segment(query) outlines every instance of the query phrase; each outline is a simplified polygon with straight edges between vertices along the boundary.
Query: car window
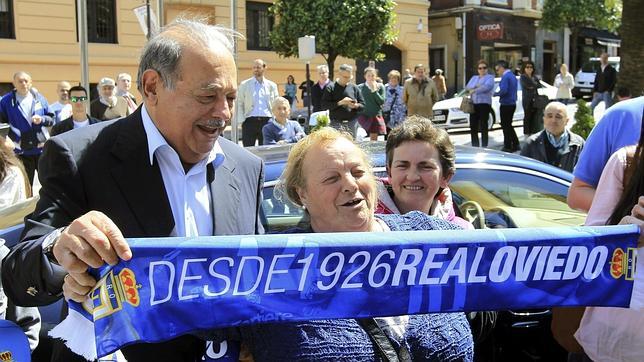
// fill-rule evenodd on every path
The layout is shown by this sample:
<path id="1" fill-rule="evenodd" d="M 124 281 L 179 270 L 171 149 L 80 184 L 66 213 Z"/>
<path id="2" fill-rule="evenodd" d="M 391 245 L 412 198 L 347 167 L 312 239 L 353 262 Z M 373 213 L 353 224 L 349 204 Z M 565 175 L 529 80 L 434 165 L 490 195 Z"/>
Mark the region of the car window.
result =
<path id="1" fill-rule="evenodd" d="M 296 226 L 304 214 L 303 210 L 289 201 L 286 197 L 278 194 L 274 194 L 274 186 L 265 186 L 263 190 L 262 211 L 267 223 L 265 226 L 266 232 L 276 232 L 285 230 Z"/>
<path id="2" fill-rule="evenodd" d="M 500 216 L 505 219 L 509 220 L 508 226 L 513 227 L 570 226 L 582 225 L 585 219 L 585 214 L 571 209 L 566 202 L 568 188 L 565 184 L 548 179 L 535 174 L 516 171 L 481 169 L 459 169 L 450 184 L 456 204 L 460 206 L 467 201 L 474 201 L 479 204 L 486 214 L 495 217 Z"/>

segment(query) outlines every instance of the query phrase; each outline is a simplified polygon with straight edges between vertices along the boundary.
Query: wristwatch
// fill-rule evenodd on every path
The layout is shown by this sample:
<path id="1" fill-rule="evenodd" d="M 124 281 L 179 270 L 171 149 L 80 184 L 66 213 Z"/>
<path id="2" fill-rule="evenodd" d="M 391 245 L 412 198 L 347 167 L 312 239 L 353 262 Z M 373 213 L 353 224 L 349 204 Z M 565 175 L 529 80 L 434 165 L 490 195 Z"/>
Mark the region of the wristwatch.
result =
<path id="1" fill-rule="evenodd" d="M 55 245 L 63 231 L 64 231 L 65 227 L 60 228 L 56 229 L 45 237 L 42 244 L 42 249 L 43 253 L 47 258 L 50 262 L 56 265 L 60 265 L 56 259 L 53 253 L 53 249 Z"/>

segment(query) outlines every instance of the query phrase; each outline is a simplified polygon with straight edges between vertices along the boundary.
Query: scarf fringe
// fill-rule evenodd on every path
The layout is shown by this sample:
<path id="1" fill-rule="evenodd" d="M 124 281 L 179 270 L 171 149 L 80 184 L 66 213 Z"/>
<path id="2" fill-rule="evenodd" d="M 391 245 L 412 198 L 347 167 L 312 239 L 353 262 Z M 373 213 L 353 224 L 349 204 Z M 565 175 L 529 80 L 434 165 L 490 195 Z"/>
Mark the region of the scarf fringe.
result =
<path id="1" fill-rule="evenodd" d="M 97 359 L 96 344 L 95 339 L 94 324 L 77 311 L 69 307 L 69 314 L 64 320 L 49 332 L 50 337 L 62 339 L 67 347 L 73 352 L 83 357 L 89 361 L 93 361 Z"/>

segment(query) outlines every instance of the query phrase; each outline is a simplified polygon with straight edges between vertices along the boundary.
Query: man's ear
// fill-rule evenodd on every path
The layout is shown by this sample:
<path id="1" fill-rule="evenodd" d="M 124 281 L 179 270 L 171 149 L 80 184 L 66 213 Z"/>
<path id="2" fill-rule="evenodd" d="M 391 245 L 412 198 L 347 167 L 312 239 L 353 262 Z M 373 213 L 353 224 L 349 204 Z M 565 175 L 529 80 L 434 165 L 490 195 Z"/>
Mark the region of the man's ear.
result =
<path id="1" fill-rule="evenodd" d="M 143 73 L 142 78 L 142 83 L 143 97 L 147 102 L 145 103 L 151 105 L 155 105 L 158 103 L 158 99 L 157 92 L 163 85 L 162 79 L 157 71 L 149 69 Z"/>

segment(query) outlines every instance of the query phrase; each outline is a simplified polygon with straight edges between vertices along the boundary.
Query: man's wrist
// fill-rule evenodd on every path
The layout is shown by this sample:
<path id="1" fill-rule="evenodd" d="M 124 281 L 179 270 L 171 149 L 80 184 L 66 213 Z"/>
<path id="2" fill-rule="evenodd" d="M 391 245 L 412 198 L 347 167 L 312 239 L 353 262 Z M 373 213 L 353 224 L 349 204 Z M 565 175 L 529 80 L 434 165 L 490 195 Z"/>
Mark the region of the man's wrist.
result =
<path id="1" fill-rule="evenodd" d="M 65 227 L 61 227 L 53 231 L 45 237 L 43 241 L 42 246 L 43 255 L 53 264 L 60 265 L 55 256 L 53 252 L 53 249 L 56 243 L 65 229 Z"/>

